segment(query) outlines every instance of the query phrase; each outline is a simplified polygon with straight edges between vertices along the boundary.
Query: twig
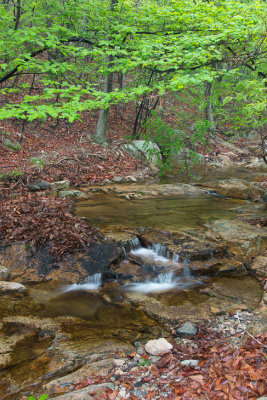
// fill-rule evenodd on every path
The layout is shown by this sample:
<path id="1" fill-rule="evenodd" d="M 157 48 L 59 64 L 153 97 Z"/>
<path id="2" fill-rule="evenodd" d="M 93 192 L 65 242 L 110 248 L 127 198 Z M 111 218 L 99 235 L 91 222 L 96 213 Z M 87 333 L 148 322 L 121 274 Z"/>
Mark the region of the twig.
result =
<path id="1" fill-rule="evenodd" d="M 266 346 L 258 340 L 252 335 L 248 332 L 246 328 L 244 330 L 244 335 L 245 333 L 249 336 L 259 344 L 263 347 L 266 348 L 267 348 L 267 346 Z M 241 323 L 238 312 L 237 310 L 236 315 L 239 323 L 241 326 Z"/>

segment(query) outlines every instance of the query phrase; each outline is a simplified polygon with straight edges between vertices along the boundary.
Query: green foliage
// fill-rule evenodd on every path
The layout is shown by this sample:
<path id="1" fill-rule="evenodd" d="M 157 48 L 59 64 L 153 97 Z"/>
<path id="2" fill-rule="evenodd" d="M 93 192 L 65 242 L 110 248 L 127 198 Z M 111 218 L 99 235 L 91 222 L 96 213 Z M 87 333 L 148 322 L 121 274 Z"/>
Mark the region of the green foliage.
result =
<path id="1" fill-rule="evenodd" d="M 158 164 L 160 171 L 160 175 L 163 176 L 172 170 L 175 158 L 181 153 L 186 155 L 185 159 L 182 166 L 183 169 L 190 169 L 190 164 L 196 164 L 199 160 L 199 156 L 193 148 L 187 150 L 187 144 L 190 143 L 190 147 L 200 143 L 205 144 L 206 138 L 205 134 L 206 132 L 205 127 L 207 126 L 204 121 L 200 121 L 195 132 L 191 134 L 190 141 L 186 134 L 180 129 L 173 129 L 170 124 L 164 122 L 158 112 L 154 111 L 151 118 L 145 123 L 146 130 L 143 137 L 146 141 L 145 149 L 149 154 L 152 159 L 153 154 L 157 156 Z M 148 144 L 151 140 L 157 144 L 159 151 L 151 148 Z"/>
<path id="2" fill-rule="evenodd" d="M 37 398 L 33 396 L 29 396 L 28 399 L 28 400 L 47 400 L 49 398 L 48 394 L 44 394 L 42 395 L 37 399 Z"/>
<path id="3" fill-rule="evenodd" d="M 139 365 L 142 366 L 148 366 L 150 365 L 150 361 L 149 359 L 145 359 L 141 357 L 139 359 Z"/>
<path id="4" fill-rule="evenodd" d="M 45 161 L 41 158 L 31 158 L 30 160 L 31 164 L 36 165 L 40 168 L 41 168 L 45 165 Z"/>
<path id="5" fill-rule="evenodd" d="M 0 174 L 0 180 L 16 181 L 19 180 L 17 179 L 24 175 L 24 172 L 17 170 L 15 170 L 9 173 Z"/>

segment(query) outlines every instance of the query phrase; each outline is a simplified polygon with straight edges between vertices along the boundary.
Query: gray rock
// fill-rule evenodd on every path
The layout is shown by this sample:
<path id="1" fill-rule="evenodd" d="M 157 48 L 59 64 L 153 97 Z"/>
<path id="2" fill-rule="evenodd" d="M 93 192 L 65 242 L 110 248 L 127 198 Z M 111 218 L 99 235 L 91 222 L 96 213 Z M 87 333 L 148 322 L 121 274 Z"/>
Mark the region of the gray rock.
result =
<path id="1" fill-rule="evenodd" d="M 59 191 L 60 190 L 66 190 L 70 188 L 70 181 L 68 180 L 64 180 L 62 181 L 54 182 L 50 184 L 50 188 L 53 190 Z"/>
<path id="2" fill-rule="evenodd" d="M 179 337 L 184 338 L 191 338 L 195 336 L 197 332 L 197 328 L 190 322 L 186 322 L 186 323 L 181 326 L 183 327 L 181 327 L 176 331 Z"/>
<path id="3" fill-rule="evenodd" d="M 192 367 L 197 367 L 198 365 L 199 360 L 198 362 L 198 360 L 190 359 L 188 360 L 184 360 L 181 362 L 181 366 Z"/>
<path id="4" fill-rule="evenodd" d="M 25 293 L 26 291 L 26 287 L 23 285 L 19 283 L 15 282 L 10 282 L 0 281 L 0 294 L 15 293 Z"/>
<path id="5" fill-rule="evenodd" d="M 267 205 L 267 189 L 264 194 L 263 199 L 264 203 L 266 203 Z"/>
<path id="6" fill-rule="evenodd" d="M 152 141 L 139 140 L 135 140 L 130 144 L 125 144 L 124 146 L 124 150 L 134 157 L 142 161 L 147 162 L 151 165 L 157 166 L 158 161 L 161 157 L 160 152 L 160 150 L 156 143 L 150 142 Z"/>
<path id="7" fill-rule="evenodd" d="M 119 176 L 115 176 L 113 179 L 113 181 L 118 183 L 123 181 L 125 179 L 123 177 Z"/>
<path id="8" fill-rule="evenodd" d="M 145 398 L 143 397 L 147 396 L 147 391 L 146 391 L 139 389 L 137 389 L 132 392 L 136 397 L 141 398 Z"/>
<path id="9" fill-rule="evenodd" d="M 267 400 L 267 396 L 263 396 L 257 399 L 258 400 Z"/>
<path id="10" fill-rule="evenodd" d="M 32 182 L 27 185 L 27 188 L 31 191 L 36 192 L 34 191 L 46 190 L 50 188 L 50 184 L 47 182 L 43 180 L 39 180 Z"/>
<path id="11" fill-rule="evenodd" d="M 60 196 L 64 198 L 67 197 L 72 197 L 80 199 L 87 198 L 86 194 L 78 190 L 64 190 L 60 192 Z"/>
<path id="12" fill-rule="evenodd" d="M 7 280 L 9 276 L 9 272 L 7 268 L 5 267 L 0 265 L 0 281 L 5 281 Z"/>

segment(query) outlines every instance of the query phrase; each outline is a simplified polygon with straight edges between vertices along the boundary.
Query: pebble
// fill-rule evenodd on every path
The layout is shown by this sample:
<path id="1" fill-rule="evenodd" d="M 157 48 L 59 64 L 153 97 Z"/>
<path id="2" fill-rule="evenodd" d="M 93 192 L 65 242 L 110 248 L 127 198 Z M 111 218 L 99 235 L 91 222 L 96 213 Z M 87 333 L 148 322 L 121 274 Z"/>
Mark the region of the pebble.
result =
<path id="1" fill-rule="evenodd" d="M 197 331 L 197 329 L 191 322 L 187 322 L 184 324 L 176 331 L 179 337 L 184 338 L 192 338 L 196 335 Z"/>

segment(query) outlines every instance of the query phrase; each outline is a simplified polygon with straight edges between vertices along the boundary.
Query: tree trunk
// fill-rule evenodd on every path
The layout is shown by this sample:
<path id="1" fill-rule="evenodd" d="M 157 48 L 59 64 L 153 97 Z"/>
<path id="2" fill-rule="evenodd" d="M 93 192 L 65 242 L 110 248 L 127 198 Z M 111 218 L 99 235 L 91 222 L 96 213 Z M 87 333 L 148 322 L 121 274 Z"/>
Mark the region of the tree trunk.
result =
<path id="1" fill-rule="evenodd" d="M 99 115 L 96 129 L 94 137 L 96 143 L 101 144 L 107 145 L 108 144 L 107 139 L 107 133 L 108 123 L 109 113 L 110 109 L 108 108 L 106 109 L 101 109 Z M 104 93 L 108 93 L 112 91 L 112 86 L 113 76 L 112 72 L 105 77 L 104 84 Z M 112 60 L 112 56 L 107 56 L 107 65 L 109 66 Z"/>
<path id="2" fill-rule="evenodd" d="M 206 119 L 208 120 L 209 124 L 209 133 L 213 136 L 215 135 L 216 129 L 213 115 L 211 97 L 211 93 L 212 83 L 206 81 L 205 84 L 205 97 L 206 105 L 205 109 Z"/>
<path id="3" fill-rule="evenodd" d="M 110 109 L 108 108 L 106 109 L 101 109 L 99 115 L 97 125 L 94 137 L 95 142 L 99 144 L 106 145 L 108 144 L 107 137 L 108 122 Z M 104 84 L 104 93 L 110 93 L 112 90 L 113 79 L 113 75 L 114 74 L 110 73 L 105 77 Z M 118 0 L 110 0 L 110 7 L 111 11 L 114 11 L 114 7 L 118 4 Z M 106 59 L 107 64 L 108 68 L 110 67 L 112 60 L 112 56 L 108 55 Z"/>

